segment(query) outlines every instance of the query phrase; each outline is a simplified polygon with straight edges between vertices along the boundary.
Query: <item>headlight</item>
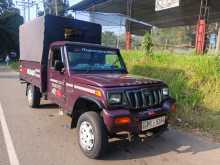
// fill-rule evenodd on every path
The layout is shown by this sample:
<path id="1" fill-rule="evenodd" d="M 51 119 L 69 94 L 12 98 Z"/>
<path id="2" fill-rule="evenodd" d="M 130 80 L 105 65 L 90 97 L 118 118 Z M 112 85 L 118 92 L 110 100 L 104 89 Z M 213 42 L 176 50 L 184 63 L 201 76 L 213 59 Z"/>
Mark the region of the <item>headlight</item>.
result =
<path id="1" fill-rule="evenodd" d="M 122 97 L 123 97 L 122 93 L 109 93 L 108 97 L 108 101 L 110 105 L 121 105 L 122 103 Z"/>
<path id="2" fill-rule="evenodd" d="M 162 92 L 164 96 L 168 96 L 169 94 L 169 89 L 168 88 L 164 88 L 163 87 Z"/>

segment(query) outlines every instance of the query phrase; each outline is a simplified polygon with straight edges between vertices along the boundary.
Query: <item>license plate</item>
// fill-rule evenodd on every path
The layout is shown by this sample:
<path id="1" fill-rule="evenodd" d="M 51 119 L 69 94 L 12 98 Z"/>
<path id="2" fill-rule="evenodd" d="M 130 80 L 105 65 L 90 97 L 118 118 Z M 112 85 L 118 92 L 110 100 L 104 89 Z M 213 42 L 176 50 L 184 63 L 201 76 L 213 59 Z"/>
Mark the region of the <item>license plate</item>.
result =
<path id="1" fill-rule="evenodd" d="M 161 126 L 165 124 L 166 117 L 164 116 L 161 117 L 149 120 L 143 121 L 142 121 L 141 125 L 142 123 L 142 131 L 144 131 L 154 128 Z"/>

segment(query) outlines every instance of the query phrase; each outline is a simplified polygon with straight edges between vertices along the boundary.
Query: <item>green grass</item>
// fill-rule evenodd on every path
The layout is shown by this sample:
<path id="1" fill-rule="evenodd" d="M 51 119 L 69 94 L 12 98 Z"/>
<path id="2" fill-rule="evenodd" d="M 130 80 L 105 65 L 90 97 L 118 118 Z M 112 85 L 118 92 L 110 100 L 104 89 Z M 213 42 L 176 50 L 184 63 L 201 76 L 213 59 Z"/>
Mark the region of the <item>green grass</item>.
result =
<path id="1" fill-rule="evenodd" d="M 10 67 L 11 68 L 16 71 L 18 71 L 19 67 L 19 62 L 17 61 L 12 61 L 12 63 L 11 61 L 9 65 Z"/>
<path id="2" fill-rule="evenodd" d="M 130 73 L 164 80 L 168 84 L 170 88 L 171 94 L 177 100 L 177 104 L 178 110 L 176 114 L 174 119 L 179 118 L 183 120 L 182 124 L 192 128 L 198 128 L 211 133 L 220 137 L 220 57 L 207 55 L 203 56 L 189 55 L 190 54 L 184 55 L 185 54 L 177 55 L 166 52 L 164 53 L 156 53 L 152 56 L 145 56 L 142 52 L 138 51 L 123 51 L 122 53 Z"/>

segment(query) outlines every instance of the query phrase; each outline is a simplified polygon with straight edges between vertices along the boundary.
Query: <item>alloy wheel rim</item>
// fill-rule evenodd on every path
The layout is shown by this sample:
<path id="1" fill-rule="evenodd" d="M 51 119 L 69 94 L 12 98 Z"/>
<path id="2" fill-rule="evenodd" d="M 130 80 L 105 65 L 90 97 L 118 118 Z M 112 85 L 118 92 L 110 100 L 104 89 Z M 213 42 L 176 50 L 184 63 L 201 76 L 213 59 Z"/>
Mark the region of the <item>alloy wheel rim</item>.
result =
<path id="1" fill-rule="evenodd" d="M 81 147 L 85 150 L 91 151 L 94 146 L 94 139 L 95 141 L 94 131 L 92 126 L 89 122 L 85 121 L 83 121 L 80 126 L 79 133 L 80 143 Z"/>

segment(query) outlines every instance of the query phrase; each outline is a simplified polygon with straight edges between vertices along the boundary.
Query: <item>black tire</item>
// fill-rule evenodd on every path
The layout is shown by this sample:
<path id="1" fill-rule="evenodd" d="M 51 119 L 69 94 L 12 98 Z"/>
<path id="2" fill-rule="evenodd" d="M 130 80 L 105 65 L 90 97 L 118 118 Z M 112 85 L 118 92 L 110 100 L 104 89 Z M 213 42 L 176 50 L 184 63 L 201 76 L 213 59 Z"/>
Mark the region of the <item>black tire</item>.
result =
<path id="1" fill-rule="evenodd" d="M 102 119 L 99 115 L 98 113 L 94 112 L 90 111 L 92 112 L 87 112 L 81 115 L 77 123 L 77 137 L 80 148 L 84 154 L 88 157 L 92 159 L 96 159 L 101 157 L 105 152 L 108 144 L 108 140 L 107 133 L 104 123 Z M 80 129 L 81 125 L 83 122 L 87 122 L 90 123 L 93 129 L 94 139 L 94 144 L 91 150 L 88 150 L 82 147 L 84 146 L 81 145 L 80 134 Z"/>
<path id="2" fill-rule="evenodd" d="M 27 90 L 28 103 L 31 108 L 38 108 L 40 104 L 40 103 L 41 96 L 40 89 L 32 85 L 28 85 Z"/>

